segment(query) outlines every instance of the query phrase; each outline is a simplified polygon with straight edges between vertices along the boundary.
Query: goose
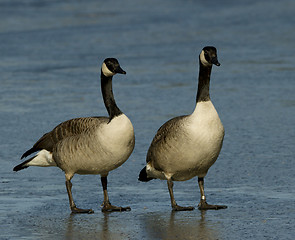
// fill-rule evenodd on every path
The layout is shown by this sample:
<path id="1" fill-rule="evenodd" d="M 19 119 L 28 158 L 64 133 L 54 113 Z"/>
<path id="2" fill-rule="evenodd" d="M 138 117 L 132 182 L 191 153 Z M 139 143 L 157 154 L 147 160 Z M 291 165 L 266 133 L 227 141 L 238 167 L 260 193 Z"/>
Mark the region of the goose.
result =
<path id="1" fill-rule="evenodd" d="M 117 59 L 113 58 L 108 58 L 103 61 L 101 69 L 101 89 L 105 106 L 109 116 L 107 117 L 88 117 L 72 119 L 61 123 L 51 131 L 45 134 L 27 151 L 22 155 L 22 159 L 38 151 L 36 155 L 18 165 L 13 168 L 15 172 L 31 166 L 36 166 L 45 167 L 54 166 L 58 167 L 64 171 L 66 180 L 66 187 L 68 195 L 70 207 L 72 213 L 94 213 L 92 209 L 79 209 L 74 202 L 71 189 L 72 185 L 71 180 L 75 174 L 96 174 L 101 176 L 101 182 L 103 189 L 104 200 L 102 206 L 102 211 L 129 211 L 131 207 L 120 207 L 114 206 L 110 203 L 107 190 L 107 179 L 108 173 L 122 165 L 129 157 L 134 149 L 135 141 L 134 131 L 132 123 L 124 113 L 117 106 L 113 95 L 112 86 L 112 79 L 115 74 L 126 74 L 126 72 L 121 68 Z"/>
<path id="2" fill-rule="evenodd" d="M 186 211 L 195 209 L 192 206 L 184 207 L 177 205 L 173 192 L 173 181 L 185 181 L 198 176 L 198 183 L 201 195 L 201 200 L 197 207 L 201 210 L 214 209 L 223 209 L 228 207 L 223 205 L 211 205 L 207 203 L 204 190 L 204 179 L 209 169 L 215 162 L 221 150 L 224 136 L 224 128 L 218 115 L 210 99 L 209 90 L 211 70 L 213 65 L 220 66 L 218 61 L 216 48 L 212 46 L 205 46 L 202 50 L 199 56 L 199 73 L 198 86 L 195 109 L 192 114 L 173 118 L 162 125 L 157 132 L 148 150 L 146 160 L 146 166 L 140 171 L 139 180 L 145 182 L 155 179 L 167 180 L 167 183 L 171 201 L 171 206 L 173 211 Z"/>

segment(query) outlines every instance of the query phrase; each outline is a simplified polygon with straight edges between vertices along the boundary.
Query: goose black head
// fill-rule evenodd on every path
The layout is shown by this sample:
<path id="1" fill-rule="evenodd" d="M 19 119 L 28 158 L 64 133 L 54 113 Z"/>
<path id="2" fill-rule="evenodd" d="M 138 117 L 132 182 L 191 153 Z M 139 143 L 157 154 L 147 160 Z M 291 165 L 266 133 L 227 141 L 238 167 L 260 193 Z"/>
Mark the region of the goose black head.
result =
<path id="1" fill-rule="evenodd" d="M 106 58 L 103 63 L 101 69 L 104 76 L 109 77 L 110 77 L 118 73 L 121 74 L 126 74 L 126 72 L 121 68 L 119 63 L 117 59 L 115 58 Z"/>
<path id="2" fill-rule="evenodd" d="M 202 49 L 202 50 L 199 57 L 201 63 L 205 66 L 212 66 L 212 64 L 217 65 L 215 66 L 220 66 L 220 63 L 218 62 L 217 55 L 217 51 L 215 47 L 211 46 L 207 46 Z"/>

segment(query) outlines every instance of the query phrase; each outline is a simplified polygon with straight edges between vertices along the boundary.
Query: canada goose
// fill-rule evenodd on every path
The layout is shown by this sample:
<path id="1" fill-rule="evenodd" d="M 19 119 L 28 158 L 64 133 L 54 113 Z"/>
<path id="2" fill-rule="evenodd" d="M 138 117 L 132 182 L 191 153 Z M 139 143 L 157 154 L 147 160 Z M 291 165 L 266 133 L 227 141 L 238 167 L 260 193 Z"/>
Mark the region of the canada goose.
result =
<path id="1" fill-rule="evenodd" d="M 68 194 L 70 206 L 72 213 L 93 213 L 93 209 L 83 209 L 77 208 L 74 202 L 71 191 L 72 185 L 71 180 L 75 173 L 80 174 L 100 174 L 103 188 L 104 199 L 102 211 L 123 211 L 130 210 L 130 207 L 118 207 L 111 205 L 107 191 L 107 176 L 110 171 L 119 167 L 128 159 L 134 149 L 135 141 L 133 125 L 126 115 L 122 113 L 116 104 L 112 90 L 112 77 L 117 73 L 126 74 L 115 58 L 108 58 L 104 60 L 101 69 L 101 87 L 103 98 L 109 117 L 89 117 L 72 119 L 64 122 L 55 127 L 52 131 L 45 134 L 35 143 L 33 147 L 24 153 L 21 158 L 22 159 L 37 151 L 40 151 L 34 156 L 13 168 L 14 172 L 32 166 L 39 166 L 43 167 L 56 166 L 60 168 L 64 171 L 66 180 L 66 187 Z"/>
<path id="2" fill-rule="evenodd" d="M 146 159 L 147 165 L 140 171 L 139 178 L 140 181 L 148 181 L 155 178 L 167 180 L 168 188 L 170 194 L 172 210 L 176 211 L 193 210 L 195 207 L 182 207 L 177 205 L 173 193 L 173 181 L 185 181 L 197 176 L 201 195 L 201 199 L 198 208 L 202 210 L 209 209 L 222 209 L 227 207 L 225 206 L 207 204 L 204 189 L 204 179 L 208 170 L 215 162 L 220 152 L 224 136 L 224 128 L 214 107 L 210 99 L 209 91 L 210 79 L 212 64 L 220 66 L 217 57 L 217 51 L 215 47 L 209 46 L 203 48 L 199 56 L 199 64 L 200 66 L 198 88 L 195 109 L 192 114 L 173 118 L 160 127 L 155 136 L 149 148 Z"/>

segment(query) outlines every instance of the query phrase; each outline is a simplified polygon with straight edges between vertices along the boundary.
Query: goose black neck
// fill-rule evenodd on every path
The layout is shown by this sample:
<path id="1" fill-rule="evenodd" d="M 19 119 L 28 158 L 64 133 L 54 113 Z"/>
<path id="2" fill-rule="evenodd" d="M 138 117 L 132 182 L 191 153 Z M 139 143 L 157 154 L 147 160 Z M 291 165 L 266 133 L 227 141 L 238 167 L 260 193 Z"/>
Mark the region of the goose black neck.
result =
<path id="1" fill-rule="evenodd" d="M 198 86 L 197 97 L 196 101 L 198 102 L 205 101 L 210 101 L 209 86 L 210 88 L 210 78 L 212 67 L 212 65 L 208 66 L 204 66 L 200 61 L 199 65 L 200 65 L 199 75 Z"/>
<path id="2" fill-rule="evenodd" d="M 101 89 L 105 106 L 109 115 L 110 122 L 114 117 L 121 115 L 122 113 L 121 111 L 116 104 L 113 93 L 112 88 L 112 76 L 110 77 L 106 77 L 101 71 Z"/>

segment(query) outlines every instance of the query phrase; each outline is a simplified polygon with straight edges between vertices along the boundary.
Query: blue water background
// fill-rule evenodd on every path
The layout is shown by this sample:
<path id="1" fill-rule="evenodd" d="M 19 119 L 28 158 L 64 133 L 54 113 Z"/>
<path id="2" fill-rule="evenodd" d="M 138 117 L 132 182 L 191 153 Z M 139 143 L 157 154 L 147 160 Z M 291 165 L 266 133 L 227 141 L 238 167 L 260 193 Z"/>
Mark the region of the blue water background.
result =
<path id="1" fill-rule="evenodd" d="M 295 188 L 294 184 L 295 128 L 295 2 L 291 0 L 246 1 L 218 0 L 203 1 L 199 0 L 126 1 L 74 0 L 69 1 L 37 0 L 18 1 L 0 0 L 0 222 L 1 228 L 0 239 L 292 239 L 295 235 Z M 78 206 L 94 208 L 95 213 L 91 215 L 70 215 L 63 172 L 56 168 L 30 168 L 17 173 L 12 171 L 23 152 L 29 148 L 45 133 L 61 122 L 75 117 L 107 115 L 101 96 L 99 79 L 101 62 L 107 57 L 117 57 L 127 76 L 114 76 L 114 92 L 117 103 L 121 109 L 131 120 L 135 128 L 136 140 L 135 150 L 128 161 L 109 175 L 109 196 L 114 205 L 130 205 L 132 212 L 104 214 L 99 209 L 103 199 L 99 176 L 74 176 L 73 181 L 73 195 Z M 146 152 L 156 131 L 164 122 L 173 117 L 192 113 L 195 103 L 198 68 L 198 54 L 205 45 L 214 45 L 218 50 L 221 67 L 213 67 L 211 82 L 211 98 L 224 125 L 226 133 L 223 148 L 219 158 L 209 171 L 204 183 L 208 202 L 227 205 L 229 209 L 217 211 L 172 212 L 166 182 L 158 180 L 147 183 L 137 182 L 138 171 L 144 166 Z M 189 181 L 175 183 L 175 196 L 179 205 L 197 205 L 200 197 L 196 178 Z"/>

